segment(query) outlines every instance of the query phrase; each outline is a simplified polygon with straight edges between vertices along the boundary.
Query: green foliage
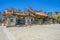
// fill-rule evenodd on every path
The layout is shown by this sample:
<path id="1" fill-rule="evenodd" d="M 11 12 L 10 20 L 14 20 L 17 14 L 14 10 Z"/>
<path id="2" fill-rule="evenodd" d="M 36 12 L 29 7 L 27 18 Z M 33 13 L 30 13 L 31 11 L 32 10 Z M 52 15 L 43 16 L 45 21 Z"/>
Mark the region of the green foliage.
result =
<path id="1" fill-rule="evenodd" d="M 60 15 L 59 16 L 58 14 L 57 19 L 60 23 Z"/>
<path id="2" fill-rule="evenodd" d="M 50 19 L 47 19 L 47 23 L 50 23 Z"/>
<path id="3" fill-rule="evenodd" d="M 38 24 L 42 24 L 42 20 L 40 20 L 39 19 Z"/>

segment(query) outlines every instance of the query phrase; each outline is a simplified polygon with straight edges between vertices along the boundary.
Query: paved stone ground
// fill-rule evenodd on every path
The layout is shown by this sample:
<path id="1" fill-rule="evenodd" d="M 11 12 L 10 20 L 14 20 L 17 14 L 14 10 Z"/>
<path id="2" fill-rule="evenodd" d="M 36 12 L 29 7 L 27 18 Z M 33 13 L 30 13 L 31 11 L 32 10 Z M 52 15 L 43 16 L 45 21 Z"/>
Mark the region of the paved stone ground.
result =
<path id="1" fill-rule="evenodd" d="M 7 26 L 2 26 L 4 25 L 0 26 L 0 40 L 16 40 L 12 33 L 10 32 L 9 31 L 6 27 Z"/>
<path id="2" fill-rule="evenodd" d="M 8 30 L 14 35 L 17 40 L 60 40 L 60 24 L 51 24 L 49 25 L 36 25 L 24 27 L 9 27 Z"/>
<path id="3" fill-rule="evenodd" d="M 6 36 L 2 30 L 0 28 L 0 40 L 6 40 Z"/>

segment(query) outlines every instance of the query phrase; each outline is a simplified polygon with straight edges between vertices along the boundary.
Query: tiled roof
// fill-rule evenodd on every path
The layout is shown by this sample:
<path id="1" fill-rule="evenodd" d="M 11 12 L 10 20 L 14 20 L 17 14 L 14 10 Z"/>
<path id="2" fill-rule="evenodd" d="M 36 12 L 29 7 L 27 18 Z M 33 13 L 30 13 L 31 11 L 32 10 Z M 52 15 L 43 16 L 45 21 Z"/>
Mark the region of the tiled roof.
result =
<path id="1" fill-rule="evenodd" d="M 53 12 L 52 15 L 53 18 L 56 18 L 57 15 L 56 12 Z"/>
<path id="2" fill-rule="evenodd" d="M 34 12 L 34 10 L 29 8 L 28 10 L 31 12 Z"/>
<path id="3" fill-rule="evenodd" d="M 17 11 L 16 14 L 17 15 L 21 15 L 25 16 L 25 14 L 26 13 Z"/>
<path id="4" fill-rule="evenodd" d="M 4 14 L 9 15 L 16 13 L 14 14 L 19 15 L 23 15 L 24 17 L 25 13 L 23 12 L 18 11 L 14 12 L 13 10 L 6 10 L 5 9 Z"/>
<path id="5" fill-rule="evenodd" d="M 37 15 L 45 16 L 49 16 L 45 13 L 43 12 L 36 12 Z"/>
<path id="6" fill-rule="evenodd" d="M 5 10 L 5 12 L 3 13 L 8 14 L 13 14 L 13 10 Z"/>

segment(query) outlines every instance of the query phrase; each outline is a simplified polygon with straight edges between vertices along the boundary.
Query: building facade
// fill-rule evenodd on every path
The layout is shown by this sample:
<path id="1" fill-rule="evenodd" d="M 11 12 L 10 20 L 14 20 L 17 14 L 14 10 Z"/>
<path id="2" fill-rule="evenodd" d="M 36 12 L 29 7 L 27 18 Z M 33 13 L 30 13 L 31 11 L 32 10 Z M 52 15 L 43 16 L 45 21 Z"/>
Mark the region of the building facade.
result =
<path id="1" fill-rule="evenodd" d="M 50 15 L 42 11 L 36 11 L 31 8 L 29 8 L 23 12 L 19 10 L 16 10 L 12 8 L 8 8 L 10 9 L 6 9 L 3 13 L 3 18 L 4 22 L 7 22 L 4 24 L 7 24 L 7 26 L 11 26 L 22 25 L 26 25 L 39 24 L 37 23 L 41 24 L 45 23 L 46 24 L 47 23 L 49 19 L 51 19 Z M 53 15 L 55 15 L 54 13 Z"/>

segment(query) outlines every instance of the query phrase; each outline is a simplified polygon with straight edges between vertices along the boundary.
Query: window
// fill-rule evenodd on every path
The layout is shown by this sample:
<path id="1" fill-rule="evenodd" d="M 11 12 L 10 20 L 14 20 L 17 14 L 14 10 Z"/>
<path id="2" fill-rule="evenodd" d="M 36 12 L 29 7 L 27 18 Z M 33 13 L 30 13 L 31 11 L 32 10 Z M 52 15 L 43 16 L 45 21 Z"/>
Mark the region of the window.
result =
<path id="1" fill-rule="evenodd" d="M 10 22 L 13 22 L 13 19 L 11 19 Z"/>

